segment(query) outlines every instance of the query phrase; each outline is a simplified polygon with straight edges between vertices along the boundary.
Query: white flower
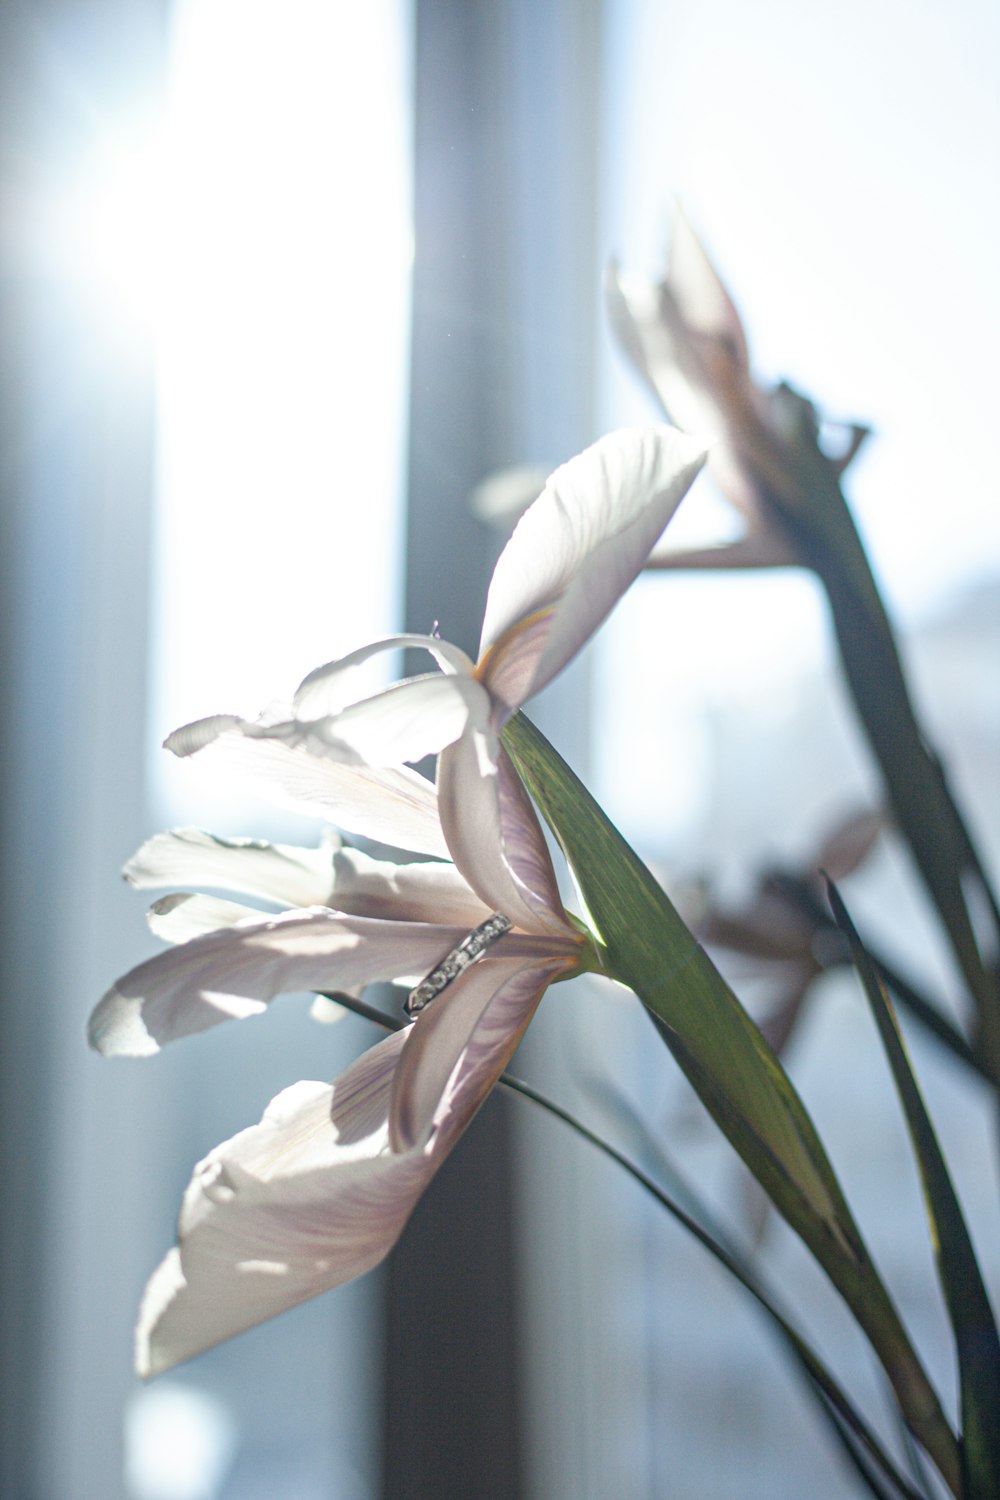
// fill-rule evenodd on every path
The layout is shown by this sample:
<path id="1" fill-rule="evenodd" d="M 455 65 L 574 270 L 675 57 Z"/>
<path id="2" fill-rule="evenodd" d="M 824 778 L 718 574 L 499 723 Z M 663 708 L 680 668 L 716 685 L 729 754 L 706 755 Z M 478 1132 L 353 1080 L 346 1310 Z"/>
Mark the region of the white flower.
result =
<path id="1" fill-rule="evenodd" d="M 149 1282 L 137 1328 L 137 1367 L 143 1375 L 159 1371 L 374 1266 L 392 1247 L 421 1193 L 508 1063 L 546 987 L 595 963 L 594 947 L 562 909 L 548 851 L 531 803 L 498 740 L 505 717 L 555 675 L 601 622 L 638 572 L 704 459 L 702 447 L 668 428 L 615 434 L 558 470 L 520 523 L 497 565 L 489 594 L 479 663 L 434 637 L 397 636 L 309 674 L 289 710 L 252 723 L 223 714 L 177 731 L 166 743 L 179 754 L 205 753 L 258 772 L 273 793 L 325 814 L 347 831 L 448 860 L 395 864 L 329 842 L 319 851 L 220 839 L 188 829 L 153 838 L 130 863 L 126 873 L 136 885 L 205 885 L 256 896 L 290 908 L 275 918 L 243 904 L 202 895 L 174 895 L 155 904 L 150 918 L 155 930 L 178 946 L 130 971 L 103 999 L 91 1020 L 92 1044 L 107 1055 L 147 1055 L 174 1038 L 259 1012 L 280 992 L 355 991 L 376 980 L 420 979 L 493 912 L 503 913 L 512 927 L 404 1029 L 371 1049 L 333 1084 L 299 1083 L 276 1097 L 259 1123 L 212 1151 L 196 1168 L 179 1216 L 178 1241 Z M 368 699 L 351 701 L 351 669 L 374 652 L 402 644 L 426 646 L 443 672 L 410 679 Z M 439 751 L 437 788 L 400 763 Z"/>

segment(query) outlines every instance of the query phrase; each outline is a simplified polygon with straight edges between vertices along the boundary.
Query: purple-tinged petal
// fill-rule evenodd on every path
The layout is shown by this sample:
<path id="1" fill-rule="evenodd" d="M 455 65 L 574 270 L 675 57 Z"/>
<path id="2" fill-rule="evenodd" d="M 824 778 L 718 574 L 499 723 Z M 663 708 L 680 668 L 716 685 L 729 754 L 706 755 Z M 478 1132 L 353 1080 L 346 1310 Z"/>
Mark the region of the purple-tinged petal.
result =
<path id="1" fill-rule="evenodd" d="M 341 713 L 347 706 L 368 695 L 357 691 L 358 669 L 374 656 L 406 647 L 426 650 L 435 660 L 443 672 L 470 676 L 474 665 L 463 651 L 438 637 L 415 634 L 402 634 L 386 638 L 362 647 L 346 656 L 326 664 L 309 673 L 297 689 L 293 702 L 293 711 L 296 718 L 306 720 L 317 719 Z"/>
<path id="2" fill-rule="evenodd" d="M 246 838 L 223 838 L 196 828 L 181 828 L 156 835 L 145 842 L 125 866 L 124 874 L 129 883 L 139 888 L 168 886 L 223 889 L 243 893 L 291 907 L 337 904 L 331 899 L 333 880 L 333 857 L 341 842 L 334 834 L 318 848 L 279 845 Z"/>
<path id="3" fill-rule="evenodd" d="M 251 780 L 271 801 L 327 819 L 344 831 L 414 852 L 447 858 L 448 851 L 439 822 L 435 786 L 409 767 L 377 767 L 346 765 L 273 739 L 246 737 L 244 721 L 234 720 L 212 740 L 193 735 L 200 742 L 187 749 L 197 725 L 188 726 L 167 738 L 166 747 L 183 756 L 201 750 L 207 764 L 230 776 Z"/>
<path id="4" fill-rule="evenodd" d="M 495 568 L 488 596 L 477 675 L 499 701 L 512 710 L 556 675 L 595 631 L 643 567 L 652 548 L 706 459 L 704 445 L 672 428 L 662 427 L 614 432 L 556 470 L 540 497 L 523 516 Z"/>
<path id="5" fill-rule="evenodd" d="M 439 811 L 449 848 L 456 867 L 490 910 L 501 912 L 517 926 L 529 932 L 562 931 L 566 926 L 541 828 L 526 795 L 518 796 L 514 785 L 517 779 L 495 737 L 482 735 L 470 727 L 459 741 L 443 750 L 438 762 Z M 522 872 L 538 886 L 534 888 L 521 878 Z"/>
<path id="6" fill-rule="evenodd" d="M 574 957 L 557 955 L 547 960 L 541 959 L 524 967 L 504 984 L 482 1012 L 438 1109 L 430 1148 L 436 1153 L 446 1153 L 463 1132 L 498 1080 L 517 1048 L 544 992 L 552 982 L 574 966 Z"/>
<path id="7" fill-rule="evenodd" d="M 534 911 L 545 919 L 554 919 L 558 927 L 565 927 L 565 916 L 550 852 L 534 806 L 505 749 L 501 746 L 497 759 L 497 789 L 499 798 L 501 845 L 504 859 L 520 884 L 528 893 L 528 901 Z"/>
<path id="8" fill-rule="evenodd" d="M 883 809 L 865 809 L 851 815 L 829 831 L 813 862 L 815 870 L 823 871 L 834 883 L 843 881 L 866 861 L 879 835 L 887 830 L 889 820 Z"/>
<path id="9" fill-rule="evenodd" d="M 500 1004 L 511 1041 L 511 1053 L 552 976 L 575 963 L 575 945 L 568 939 L 555 953 L 549 939 L 516 935 L 503 939 L 503 950 L 477 960 L 421 1012 L 410 1031 L 393 1082 L 389 1127 L 391 1148 L 400 1152 L 423 1144 L 432 1131 L 447 1095 L 449 1082 L 464 1059 L 490 1005 Z M 507 989 L 528 970 L 526 981 Z M 498 1034 L 495 1022 L 489 1036 L 496 1041 Z"/>
<path id="10" fill-rule="evenodd" d="M 167 1042 L 208 1028 L 228 1019 L 242 1019 L 261 1012 L 278 993 L 330 990 L 352 992 L 367 983 L 427 971 L 466 935 L 466 929 L 422 923 L 388 922 L 315 910 L 290 912 L 273 919 L 244 924 L 195 938 L 134 968 L 107 993 L 90 1018 L 90 1044 L 105 1055 L 151 1055 Z"/>
<path id="11" fill-rule="evenodd" d="M 164 897 L 154 903 L 147 914 L 147 922 L 154 935 L 170 943 L 184 943 L 204 934 L 233 926 L 242 921 L 259 921 L 265 916 L 258 908 L 212 896 L 186 893 L 176 893 Z"/>

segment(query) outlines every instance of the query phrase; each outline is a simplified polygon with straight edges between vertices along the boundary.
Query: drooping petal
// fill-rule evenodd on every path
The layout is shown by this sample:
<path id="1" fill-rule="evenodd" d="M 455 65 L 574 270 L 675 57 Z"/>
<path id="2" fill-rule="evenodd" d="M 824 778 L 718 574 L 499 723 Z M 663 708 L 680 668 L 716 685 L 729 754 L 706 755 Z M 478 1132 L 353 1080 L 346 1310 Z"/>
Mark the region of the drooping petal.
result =
<path id="1" fill-rule="evenodd" d="M 357 691 L 358 669 L 374 656 L 406 647 L 426 650 L 446 674 L 470 675 L 474 666 L 463 651 L 438 637 L 415 634 L 402 634 L 385 638 L 360 648 L 344 657 L 326 664 L 309 673 L 297 689 L 293 702 L 293 713 L 296 718 L 310 720 L 336 715 L 365 695 Z"/>
<path id="2" fill-rule="evenodd" d="M 435 787 L 424 777 L 407 767 L 379 767 L 347 765 L 325 757 L 319 757 L 275 739 L 247 737 L 245 721 L 229 719 L 214 737 L 194 733 L 201 725 L 218 723 L 218 719 L 202 721 L 174 732 L 164 744 L 179 756 L 202 751 L 208 764 L 229 776 L 250 780 L 273 802 L 328 819 L 344 831 L 418 853 L 447 858 L 449 853 L 439 822 Z"/>
<path id="3" fill-rule="evenodd" d="M 563 931 L 565 922 L 552 867 L 536 816 L 524 792 L 518 797 L 516 776 L 495 739 L 481 734 L 470 726 L 461 739 L 441 753 L 437 769 L 440 815 L 454 863 L 483 902 L 528 932 Z"/>
<path id="4" fill-rule="evenodd" d="M 606 437 L 555 471 L 536 503 L 524 514 L 497 564 L 489 590 L 477 675 L 508 709 L 518 706 L 555 676 L 597 628 L 646 563 L 648 555 L 704 462 L 707 450 L 701 443 L 669 427 L 624 430 Z"/>
<path id="5" fill-rule="evenodd" d="M 420 760 L 458 739 L 469 719 L 484 725 L 491 711 L 488 693 L 470 674 L 429 674 L 404 680 L 383 691 L 348 705 L 341 712 L 313 720 L 298 719 L 280 724 L 247 726 L 245 733 L 254 737 L 273 738 L 306 748 L 310 753 L 353 765 L 392 766 Z"/>
<path id="6" fill-rule="evenodd" d="M 387 1116 L 392 1073 L 407 1034 L 397 1033 L 363 1055 L 333 1086 L 300 1082 L 274 1099 L 260 1123 L 216 1148 L 196 1168 L 180 1214 L 177 1245 L 149 1280 L 136 1333 L 136 1364 L 139 1375 L 151 1376 L 371 1268 L 391 1250 L 417 1200 L 439 1164 L 440 1156 L 425 1151 L 394 1155 L 387 1151 Z"/>
<path id="7" fill-rule="evenodd" d="M 406 1028 L 367 1052 L 331 1088 L 315 1083 L 297 1084 L 274 1099 L 260 1122 L 217 1148 L 197 1166 L 184 1200 L 178 1226 L 178 1243 L 154 1273 L 144 1295 L 136 1336 L 136 1369 L 142 1377 L 153 1375 L 376 1266 L 395 1244 L 418 1199 L 506 1067 L 546 987 L 572 960 L 559 957 L 504 965 L 505 978 L 482 1005 L 469 1003 L 479 1013 L 437 1100 L 423 1073 L 438 1068 L 434 1047 L 412 1057 L 400 1099 L 402 1111 L 408 1092 L 418 1096 L 414 1126 L 429 1106 L 433 1113 L 432 1132 L 421 1145 L 401 1151 L 390 1150 L 388 1121 L 396 1071 L 418 1028 Z"/>
<path id="8" fill-rule="evenodd" d="M 453 981 L 444 994 L 426 1007 L 410 1031 L 394 1077 L 390 1115 L 390 1144 L 397 1152 L 421 1145 L 428 1137 L 448 1096 L 448 1084 L 468 1052 L 489 1008 L 496 1003 L 503 1014 L 504 1037 L 496 1021 L 489 1029 L 490 1046 L 510 1040 L 509 1057 L 550 980 L 561 969 L 572 967 L 575 960 L 572 941 L 567 941 L 561 958 L 548 939 L 515 935 L 503 939 L 503 950 L 484 956 Z"/>
<path id="9" fill-rule="evenodd" d="M 162 898 L 154 903 L 147 914 L 147 921 L 152 932 L 161 939 L 173 943 L 183 943 L 206 933 L 233 926 L 242 921 L 249 920 L 259 921 L 263 915 L 258 908 L 212 896 L 186 893 L 175 893 Z"/>
<path id="10" fill-rule="evenodd" d="M 333 883 L 333 859 L 341 840 L 331 834 L 318 849 L 281 845 L 245 838 L 224 838 L 196 828 L 182 828 L 159 834 L 146 841 L 124 867 L 125 878 L 137 888 L 174 887 L 206 887 L 240 892 L 291 907 L 337 904 L 331 899 Z"/>
<path id="11" fill-rule="evenodd" d="M 227 1019 L 242 1019 L 261 1012 L 278 993 L 330 990 L 351 992 L 368 983 L 428 971 L 466 935 L 467 929 L 419 923 L 388 922 L 311 909 L 209 933 L 138 965 L 108 992 L 92 1014 L 89 1031 L 90 1044 L 105 1055 L 150 1056 L 168 1041 L 207 1029 Z"/>

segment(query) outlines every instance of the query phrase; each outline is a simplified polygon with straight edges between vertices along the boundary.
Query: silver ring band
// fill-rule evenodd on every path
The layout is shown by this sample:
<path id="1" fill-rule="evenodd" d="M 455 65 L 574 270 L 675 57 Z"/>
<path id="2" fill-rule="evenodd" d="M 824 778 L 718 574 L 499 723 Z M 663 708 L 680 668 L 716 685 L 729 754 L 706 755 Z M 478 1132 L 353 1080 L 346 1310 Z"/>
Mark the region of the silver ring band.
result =
<path id="1" fill-rule="evenodd" d="M 404 1007 L 408 1016 L 414 1016 L 451 984 L 455 978 L 498 941 L 512 926 L 511 921 L 498 912 L 471 931 L 410 993 Z"/>

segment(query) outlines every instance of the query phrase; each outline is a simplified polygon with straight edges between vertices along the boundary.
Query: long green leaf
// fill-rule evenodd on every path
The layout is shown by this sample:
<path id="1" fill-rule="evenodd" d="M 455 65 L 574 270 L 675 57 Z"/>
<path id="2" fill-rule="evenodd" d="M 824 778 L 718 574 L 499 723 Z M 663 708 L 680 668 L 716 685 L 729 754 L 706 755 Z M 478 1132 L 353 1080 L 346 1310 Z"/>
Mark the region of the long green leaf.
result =
<path id="1" fill-rule="evenodd" d="M 507 724 L 503 739 L 521 776 L 563 848 L 602 944 L 605 972 L 634 990 L 652 1015 L 658 1030 L 714 1118 L 781 1212 L 820 1263 L 866 1333 L 890 1378 L 911 1430 L 922 1442 L 957 1495 L 959 1476 L 955 1443 L 935 1394 L 866 1249 L 812 1122 L 776 1056 L 644 865 L 556 751 L 521 714 Z"/>
<path id="2" fill-rule="evenodd" d="M 539 1105 L 625 1170 L 737 1280 L 767 1314 L 806 1379 L 821 1408 L 855 1468 L 878 1500 L 925 1500 L 909 1484 L 823 1362 L 778 1309 L 776 1303 L 744 1259 L 717 1233 L 707 1229 L 702 1218 L 686 1210 L 645 1171 L 570 1113 L 519 1078 L 504 1073 L 500 1084 Z"/>
<path id="3" fill-rule="evenodd" d="M 809 1224 L 811 1234 L 849 1262 L 863 1258 L 860 1236 L 812 1123 L 775 1054 L 652 876 L 555 751 L 522 714 L 505 728 L 504 739 L 519 771 L 563 847 L 602 945 L 606 972 L 635 991 L 658 1023 L 666 1041 L 702 1098 L 754 1170 L 794 1218 Z"/>
<path id="4" fill-rule="evenodd" d="M 948 1168 L 913 1070 L 892 1006 L 874 965 L 862 945 L 843 902 L 832 882 L 828 882 L 830 900 L 838 925 L 846 935 L 880 1033 L 907 1122 L 919 1168 L 938 1272 L 955 1338 L 958 1359 L 962 1422 L 963 1493 L 967 1500 L 995 1500 L 1000 1494 L 1000 1338 L 974 1248 Z"/>
<path id="5" fill-rule="evenodd" d="M 877 1500 L 925 1500 L 906 1481 L 872 1429 L 866 1423 L 826 1366 L 778 1309 L 774 1301 L 742 1256 L 717 1232 L 706 1227 L 708 1217 L 696 1200 L 688 1211 L 669 1194 L 651 1176 L 567 1110 L 524 1081 L 506 1072 L 500 1079 L 500 1086 L 527 1099 L 559 1120 L 629 1174 L 664 1209 L 693 1236 L 738 1281 L 766 1313 L 808 1382 L 808 1386 L 851 1462 Z M 338 994 L 325 996 L 386 1030 L 400 1030 L 405 1023 L 399 1016 L 389 1016 L 353 996 Z"/>
<path id="6" fill-rule="evenodd" d="M 762 479 L 759 497 L 802 560 L 815 571 L 826 593 L 846 682 L 884 779 L 888 800 L 942 922 L 977 1009 L 980 1045 L 996 1086 L 1000 1088 L 1000 988 L 984 962 L 975 933 L 966 886 L 975 885 L 992 920 L 994 937 L 1000 940 L 1000 911 L 983 867 L 937 757 L 929 747 L 914 710 L 893 630 L 862 542 L 833 466 L 817 445 L 812 405 L 789 387 L 780 387 L 771 400 L 780 399 L 789 483 L 783 494 Z"/>

